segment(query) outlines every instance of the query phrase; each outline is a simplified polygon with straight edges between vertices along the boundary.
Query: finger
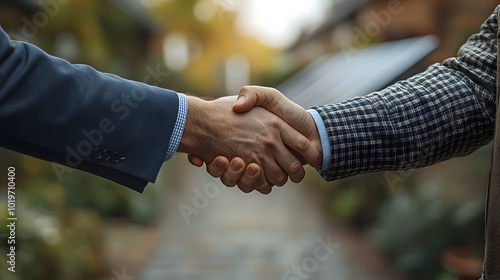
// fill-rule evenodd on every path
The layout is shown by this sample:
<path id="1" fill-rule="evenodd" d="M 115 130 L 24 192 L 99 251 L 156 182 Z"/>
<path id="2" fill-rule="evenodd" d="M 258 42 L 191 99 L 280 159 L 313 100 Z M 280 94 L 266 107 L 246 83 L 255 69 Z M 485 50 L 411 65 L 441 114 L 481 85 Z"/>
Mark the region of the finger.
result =
<path id="1" fill-rule="evenodd" d="M 259 165 L 255 163 L 250 163 L 247 167 L 244 173 L 239 180 L 237 184 L 240 188 L 249 189 L 254 188 L 252 187 L 256 184 L 261 172 L 261 169 Z"/>
<path id="2" fill-rule="evenodd" d="M 274 150 L 273 154 L 274 160 L 273 158 L 269 159 L 263 157 L 261 166 L 263 167 L 263 174 L 261 171 L 261 178 L 264 174 L 266 179 L 271 185 L 283 186 L 287 182 L 288 178 L 288 173 L 285 172 L 277 161 L 278 158 L 283 165 L 287 160 L 292 160 L 293 158 L 292 154 L 282 145 L 278 145 L 270 149 Z M 261 184 L 263 184 L 261 179 Z"/>
<path id="3" fill-rule="evenodd" d="M 287 125 L 280 130 L 282 142 L 294 151 L 300 156 L 298 161 L 300 162 L 300 159 L 303 159 L 312 166 L 315 167 L 319 166 L 322 160 L 322 155 L 318 149 L 316 145 L 307 138 L 297 131 L 291 127 Z M 298 167 L 292 167 L 290 166 L 288 170 L 294 170 Z M 289 164 L 296 164 L 294 161 Z M 289 175 L 291 173 L 287 171 Z M 286 170 L 288 168 L 283 168 Z"/>
<path id="4" fill-rule="evenodd" d="M 250 91 L 246 88 L 248 87 L 243 87 L 240 91 L 237 100 L 233 105 L 233 111 L 241 113 L 249 111 L 249 110 L 255 106 L 257 100 L 257 96 L 254 91 Z"/>
<path id="5" fill-rule="evenodd" d="M 279 165 L 281 170 L 276 170 L 274 163 L 266 164 L 267 162 L 261 165 L 264 168 L 266 177 L 269 181 L 275 185 L 280 186 L 284 185 L 288 175 L 293 182 L 299 182 L 305 177 L 305 172 L 299 159 L 293 155 L 287 146 L 283 142 L 283 137 L 286 137 L 287 141 L 292 142 L 289 138 L 294 137 L 301 139 L 301 143 L 304 145 L 310 145 L 309 141 L 303 136 L 279 118 L 273 120 L 270 120 L 268 125 L 280 135 L 274 137 L 275 141 L 264 142 L 267 151 L 270 151 L 272 155 L 272 160 Z M 279 171 L 283 171 L 285 174 L 284 178 L 279 176 L 282 176 Z M 262 158 L 261 161 L 268 160 L 267 158 Z"/>
<path id="6" fill-rule="evenodd" d="M 274 156 L 276 161 L 285 173 L 289 176 L 291 181 L 295 183 L 301 182 L 305 175 L 305 171 L 300 160 L 293 155 L 288 148 L 283 145 L 277 147 L 278 148 L 277 152 Z M 284 134 L 292 133 L 294 132 L 287 132 L 286 130 L 281 132 Z M 274 184 L 280 186 L 285 185 L 284 184 Z M 270 179 L 269 177 L 266 178 Z"/>
<path id="7" fill-rule="evenodd" d="M 255 188 L 259 193 L 266 195 L 271 193 L 272 191 L 272 186 L 269 184 L 267 185 Z"/>
<path id="8" fill-rule="evenodd" d="M 256 182 L 252 185 L 250 185 L 238 184 L 238 188 L 245 193 L 249 193 L 253 191 L 255 189 L 259 191 L 264 191 L 265 194 L 270 193 L 271 190 L 273 186 L 273 184 L 268 181 L 263 173 L 264 173 L 262 169 L 261 170 L 260 175 L 256 175 Z"/>
<path id="9" fill-rule="evenodd" d="M 283 99 L 283 95 L 277 90 L 273 88 L 254 86 L 244 86 L 240 91 L 238 98 L 236 102 L 233 106 L 233 111 L 242 113 L 248 111 L 255 106 L 261 106 L 272 112 L 275 105 Z"/>
<path id="10" fill-rule="evenodd" d="M 264 177 L 261 170 L 261 176 L 258 177 L 256 182 L 253 186 L 254 189 L 263 194 L 269 194 L 271 191 L 274 185 L 271 183 Z M 265 178 L 263 179 L 260 178 Z"/>
<path id="11" fill-rule="evenodd" d="M 223 175 L 229 167 L 229 160 L 226 158 L 222 156 L 217 156 L 213 161 L 208 164 L 207 165 L 207 171 L 212 177 L 217 178 Z"/>
<path id="12" fill-rule="evenodd" d="M 204 162 L 203 161 L 200 157 L 189 154 L 188 155 L 188 161 L 193 165 L 194 165 L 198 167 L 202 167 Z"/>
<path id="13" fill-rule="evenodd" d="M 289 147 L 287 147 L 289 150 L 293 155 L 295 157 L 300 161 L 302 165 L 305 165 L 309 163 L 299 154 L 294 150 Z"/>
<path id="14" fill-rule="evenodd" d="M 233 111 L 238 112 L 245 112 L 256 106 L 261 106 L 279 117 L 299 132 L 309 139 L 313 139 L 316 143 L 306 143 L 303 138 L 293 139 L 287 143 L 292 149 L 296 150 L 301 157 L 307 161 L 311 166 L 316 167 L 320 165 L 323 159 L 322 154 L 320 141 L 318 132 L 314 121 L 310 114 L 301 107 L 288 99 L 280 92 L 273 88 L 253 86 L 246 86 L 241 89 L 239 95 L 237 102 L 233 106 Z"/>
<path id="15" fill-rule="evenodd" d="M 244 161 L 240 158 L 238 157 L 234 157 L 231 161 L 229 165 L 229 169 L 228 169 L 222 174 L 221 181 L 223 184 L 229 187 L 234 187 L 242 176 L 245 171 L 246 165 Z"/>

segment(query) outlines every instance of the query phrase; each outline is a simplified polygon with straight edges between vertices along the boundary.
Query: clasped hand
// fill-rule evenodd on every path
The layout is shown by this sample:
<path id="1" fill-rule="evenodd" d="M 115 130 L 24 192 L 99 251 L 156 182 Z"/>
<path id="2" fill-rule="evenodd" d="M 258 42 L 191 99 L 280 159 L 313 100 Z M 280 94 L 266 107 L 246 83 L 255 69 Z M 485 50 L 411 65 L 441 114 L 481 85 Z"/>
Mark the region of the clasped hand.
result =
<path id="1" fill-rule="evenodd" d="M 307 163 L 314 167 L 320 166 L 322 159 L 322 151 L 320 138 L 314 121 L 310 114 L 301 107 L 287 99 L 277 89 L 253 86 L 242 87 L 237 100 L 235 96 L 222 98 L 212 101 L 205 101 L 194 98 L 188 99 L 190 111 L 196 110 L 196 114 L 192 114 L 188 111 L 184 134 L 178 151 L 189 153 L 189 162 L 201 168 L 203 162 L 207 163 L 207 172 L 214 177 L 220 177 L 223 184 L 229 187 L 237 185 L 242 191 L 247 193 L 256 190 L 264 194 L 270 193 L 274 185 L 281 186 L 285 184 L 289 177 L 291 181 L 296 183 L 302 181 L 305 175 L 303 165 Z"/>

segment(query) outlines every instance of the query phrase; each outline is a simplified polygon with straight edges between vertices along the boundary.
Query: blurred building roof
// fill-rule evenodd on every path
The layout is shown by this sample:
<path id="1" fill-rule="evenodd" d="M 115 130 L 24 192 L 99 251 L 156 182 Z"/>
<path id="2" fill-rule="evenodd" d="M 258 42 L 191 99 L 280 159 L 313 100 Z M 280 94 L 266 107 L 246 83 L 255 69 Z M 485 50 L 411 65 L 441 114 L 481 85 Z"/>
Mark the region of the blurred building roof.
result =
<path id="1" fill-rule="evenodd" d="M 408 78 L 412 73 L 411 69 L 438 47 L 438 38 L 429 34 L 429 36 L 419 37 L 387 42 L 369 46 L 361 50 L 349 53 L 341 52 L 322 56 L 283 83 L 278 87 L 287 97 L 305 108 L 341 101 L 352 97 L 364 95 L 381 89 L 400 79 Z M 420 69 L 412 72 L 420 71 Z"/>
<path id="2" fill-rule="evenodd" d="M 357 12 L 367 5 L 369 3 L 373 0 L 342 0 L 340 1 L 336 1 L 332 8 L 331 13 L 327 20 L 320 26 L 316 29 L 309 33 L 303 33 L 299 39 L 290 49 L 292 50 L 297 47 L 304 43 L 308 42 L 325 33 L 331 30 L 340 23 L 346 20 L 355 16 Z"/>

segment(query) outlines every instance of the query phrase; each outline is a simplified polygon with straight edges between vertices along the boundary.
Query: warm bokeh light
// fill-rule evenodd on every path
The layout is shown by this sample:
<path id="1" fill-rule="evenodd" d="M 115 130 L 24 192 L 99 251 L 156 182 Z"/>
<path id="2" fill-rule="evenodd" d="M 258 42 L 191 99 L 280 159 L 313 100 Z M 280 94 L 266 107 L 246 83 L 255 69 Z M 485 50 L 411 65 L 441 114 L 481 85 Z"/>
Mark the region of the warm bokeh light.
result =
<path id="1" fill-rule="evenodd" d="M 303 30 L 309 30 L 315 27 L 323 21 L 327 15 L 332 1 L 324 0 L 253 0 L 251 1 L 240 1 L 238 26 L 241 30 L 258 38 L 265 44 L 276 47 L 284 47 L 290 45 L 296 40 Z"/>

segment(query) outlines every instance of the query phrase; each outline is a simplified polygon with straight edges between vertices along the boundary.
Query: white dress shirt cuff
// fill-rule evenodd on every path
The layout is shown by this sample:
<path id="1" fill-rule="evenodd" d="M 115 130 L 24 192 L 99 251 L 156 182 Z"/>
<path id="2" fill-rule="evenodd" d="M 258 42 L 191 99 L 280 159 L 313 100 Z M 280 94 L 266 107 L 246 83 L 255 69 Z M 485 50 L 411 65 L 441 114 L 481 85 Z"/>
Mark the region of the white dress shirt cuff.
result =
<path id="1" fill-rule="evenodd" d="M 187 115 L 187 109 L 188 105 L 186 96 L 181 93 L 177 93 L 179 100 L 178 113 L 177 118 L 171 138 L 169 144 L 166 156 L 165 161 L 171 158 L 176 152 L 182 137 Z"/>
<path id="2" fill-rule="evenodd" d="M 320 115 L 317 111 L 313 109 L 306 110 L 313 118 L 316 124 L 319 133 L 322 146 L 323 154 L 323 164 L 316 169 L 321 173 L 330 169 L 331 153 L 330 143 L 326 127 L 323 120 Z"/>

